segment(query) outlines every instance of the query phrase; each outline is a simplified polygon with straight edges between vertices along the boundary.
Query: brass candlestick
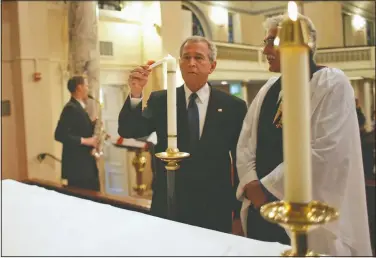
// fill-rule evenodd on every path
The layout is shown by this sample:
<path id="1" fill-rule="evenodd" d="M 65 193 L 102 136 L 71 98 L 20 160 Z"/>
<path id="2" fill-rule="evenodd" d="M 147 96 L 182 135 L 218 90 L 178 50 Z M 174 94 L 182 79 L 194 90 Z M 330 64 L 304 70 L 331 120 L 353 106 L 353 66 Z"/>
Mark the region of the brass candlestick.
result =
<path id="1" fill-rule="evenodd" d="M 166 163 L 165 167 L 167 171 L 167 202 L 168 214 L 168 218 L 172 219 L 176 219 L 176 208 L 175 185 L 175 175 L 176 171 L 180 168 L 180 162 L 184 159 L 189 157 L 190 155 L 189 153 L 181 152 L 176 148 L 167 148 L 166 152 L 156 153 L 156 157 L 160 159 Z"/>
<path id="2" fill-rule="evenodd" d="M 143 150 L 141 149 L 137 149 L 135 152 L 135 156 L 132 161 L 132 165 L 133 165 L 136 171 L 136 186 L 133 187 L 133 190 L 137 192 L 138 195 L 142 196 L 145 191 L 147 187 L 146 184 L 143 183 L 143 173 L 145 169 L 146 163 L 146 158 L 143 154 Z"/>
<path id="3" fill-rule="evenodd" d="M 321 202 L 313 201 L 307 204 L 290 203 L 282 201 L 274 202 L 262 206 L 260 211 L 262 216 L 267 220 L 273 223 L 277 223 L 291 232 L 291 243 L 292 249 L 282 253 L 282 256 L 320 256 L 320 255 L 309 249 L 307 235 L 309 230 L 313 229 L 318 226 L 337 219 L 339 215 L 335 209 Z"/>

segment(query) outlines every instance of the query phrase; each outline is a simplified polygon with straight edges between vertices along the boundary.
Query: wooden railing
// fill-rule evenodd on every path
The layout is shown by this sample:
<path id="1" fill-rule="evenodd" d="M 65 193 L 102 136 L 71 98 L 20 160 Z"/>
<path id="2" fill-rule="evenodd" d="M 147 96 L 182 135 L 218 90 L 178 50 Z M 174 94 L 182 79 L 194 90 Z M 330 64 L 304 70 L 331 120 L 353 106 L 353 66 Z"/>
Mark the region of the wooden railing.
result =
<path id="1" fill-rule="evenodd" d="M 327 49 L 318 49 L 316 55 L 316 62 L 321 64 L 326 63 L 331 63 L 358 62 L 365 61 L 369 62 L 375 66 L 375 46 L 368 46 L 366 47 L 351 47 Z M 215 42 L 218 50 L 218 60 L 234 60 L 264 63 L 266 62 L 266 58 L 262 53 L 262 48 L 259 46 L 252 46 L 248 45 L 234 44 L 219 42 Z"/>
<path id="2" fill-rule="evenodd" d="M 318 50 L 316 56 L 316 61 L 319 63 L 328 63 L 345 62 L 368 61 L 374 61 L 374 55 L 375 47 L 358 47 L 356 48 L 348 48 L 330 49 Z"/>

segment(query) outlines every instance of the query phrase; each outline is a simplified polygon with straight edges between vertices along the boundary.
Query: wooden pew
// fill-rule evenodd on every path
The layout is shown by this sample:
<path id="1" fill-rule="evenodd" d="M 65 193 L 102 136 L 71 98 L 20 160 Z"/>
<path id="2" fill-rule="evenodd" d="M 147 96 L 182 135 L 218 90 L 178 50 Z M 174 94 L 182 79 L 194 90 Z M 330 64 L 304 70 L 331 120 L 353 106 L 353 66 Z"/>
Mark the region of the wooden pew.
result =
<path id="1" fill-rule="evenodd" d="M 90 190 L 82 189 L 74 187 L 66 186 L 48 181 L 37 179 L 28 179 L 20 181 L 26 184 L 39 186 L 47 189 L 56 191 L 60 193 L 85 199 L 93 201 L 100 203 L 107 204 L 120 208 L 131 210 L 148 214 L 150 211 L 151 201 L 146 199 L 139 198 L 128 196 L 117 196 L 109 195 L 94 191 Z"/>

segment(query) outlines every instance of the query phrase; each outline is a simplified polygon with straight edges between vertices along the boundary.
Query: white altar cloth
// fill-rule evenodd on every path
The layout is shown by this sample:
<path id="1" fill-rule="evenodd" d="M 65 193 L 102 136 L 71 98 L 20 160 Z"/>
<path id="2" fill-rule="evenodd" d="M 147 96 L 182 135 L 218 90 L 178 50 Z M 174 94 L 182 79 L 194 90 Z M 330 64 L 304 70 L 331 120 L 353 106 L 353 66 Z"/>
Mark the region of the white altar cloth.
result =
<path id="1" fill-rule="evenodd" d="M 280 244 L 263 242 L 183 224 L 99 203 L 66 195 L 37 186 L 33 186 L 10 180 L 2 180 L 2 255 L 7 256 L 278 256 L 289 247 Z"/>

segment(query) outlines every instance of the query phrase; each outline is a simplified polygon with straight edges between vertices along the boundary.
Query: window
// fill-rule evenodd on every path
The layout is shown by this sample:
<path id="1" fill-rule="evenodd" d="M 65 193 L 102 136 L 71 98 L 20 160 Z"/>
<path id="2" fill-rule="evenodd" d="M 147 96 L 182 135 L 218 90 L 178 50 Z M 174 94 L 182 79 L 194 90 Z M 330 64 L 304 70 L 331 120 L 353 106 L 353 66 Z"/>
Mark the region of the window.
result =
<path id="1" fill-rule="evenodd" d="M 192 23 L 193 29 L 192 27 L 193 35 L 196 35 L 205 37 L 204 31 L 200 21 L 199 20 L 196 15 L 192 12 Z"/>
<path id="2" fill-rule="evenodd" d="M 237 97 L 242 99 L 242 94 L 241 87 L 242 87 L 240 83 L 233 83 L 235 84 L 230 84 L 230 94 Z"/>
<path id="3" fill-rule="evenodd" d="M 205 37 L 205 35 L 202 24 L 201 23 L 197 16 L 186 6 L 184 5 L 182 5 L 182 9 L 191 11 L 192 15 L 192 31 L 193 35 L 196 35 Z"/>
<path id="4" fill-rule="evenodd" d="M 366 29 L 367 45 L 370 46 L 374 46 L 375 44 L 374 26 L 375 26 L 374 22 L 367 20 L 366 23 Z"/>
<path id="5" fill-rule="evenodd" d="M 233 13 L 229 12 L 228 13 L 228 42 L 230 43 L 234 43 L 234 36 L 233 19 Z"/>

